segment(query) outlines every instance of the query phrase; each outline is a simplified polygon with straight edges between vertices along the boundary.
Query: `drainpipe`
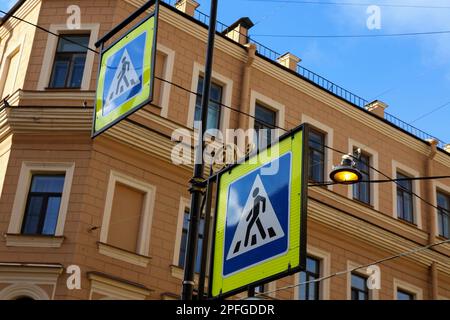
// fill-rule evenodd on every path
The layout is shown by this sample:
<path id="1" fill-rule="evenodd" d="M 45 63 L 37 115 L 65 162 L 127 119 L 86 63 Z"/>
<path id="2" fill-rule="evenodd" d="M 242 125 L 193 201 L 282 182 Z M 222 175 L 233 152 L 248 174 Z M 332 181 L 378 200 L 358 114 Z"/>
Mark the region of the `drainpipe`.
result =
<path id="1" fill-rule="evenodd" d="M 437 263 L 435 262 L 434 261 L 431 265 L 430 269 L 431 277 L 431 299 L 433 300 L 437 300 L 439 299 L 438 292 L 438 274 Z"/>
<path id="2" fill-rule="evenodd" d="M 434 244 L 437 234 L 436 225 L 437 216 L 436 218 L 436 210 L 430 206 L 426 206 L 427 209 L 425 211 L 428 217 L 429 235 L 429 244 Z M 435 139 L 430 139 L 429 142 L 431 150 L 426 163 L 426 176 L 433 176 L 433 172 L 434 158 L 437 152 L 437 147 L 438 141 Z M 433 184 L 432 180 L 425 180 L 425 183 L 427 200 L 432 203 L 435 201 L 432 201 L 434 195 L 433 188 Z"/>
<path id="3" fill-rule="evenodd" d="M 248 129 L 248 116 L 245 114 L 248 114 L 250 109 L 249 101 L 250 97 L 250 89 L 251 71 L 252 65 L 254 61 L 256 52 L 256 45 L 252 43 L 249 43 L 246 45 L 247 49 L 247 60 L 245 65 L 244 70 L 242 81 L 242 89 L 240 105 L 240 110 L 245 113 L 239 113 L 239 128 L 244 129 L 244 130 Z"/>

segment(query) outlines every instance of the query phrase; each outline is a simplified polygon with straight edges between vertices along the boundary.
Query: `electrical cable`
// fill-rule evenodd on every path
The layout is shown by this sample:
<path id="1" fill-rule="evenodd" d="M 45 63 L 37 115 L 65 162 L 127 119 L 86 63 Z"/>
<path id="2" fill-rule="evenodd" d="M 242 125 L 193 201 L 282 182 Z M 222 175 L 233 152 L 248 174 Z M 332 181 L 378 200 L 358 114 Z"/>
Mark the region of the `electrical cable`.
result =
<path id="1" fill-rule="evenodd" d="M 409 256 L 416 253 L 430 249 L 434 247 L 442 245 L 450 242 L 450 238 L 442 241 L 431 244 L 424 246 L 417 247 L 411 250 L 405 251 L 395 255 L 391 256 L 378 260 L 372 262 L 367 264 L 361 265 L 351 269 L 338 272 L 316 279 L 303 282 L 291 285 L 286 286 L 272 290 L 255 294 L 255 296 L 267 295 L 278 292 L 294 288 L 303 285 L 319 282 L 338 276 L 346 274 L 371 266 L 381 264 L 385 262 L 403 257 Z M 241 298 L 242 300 L 247 298 Z"/>

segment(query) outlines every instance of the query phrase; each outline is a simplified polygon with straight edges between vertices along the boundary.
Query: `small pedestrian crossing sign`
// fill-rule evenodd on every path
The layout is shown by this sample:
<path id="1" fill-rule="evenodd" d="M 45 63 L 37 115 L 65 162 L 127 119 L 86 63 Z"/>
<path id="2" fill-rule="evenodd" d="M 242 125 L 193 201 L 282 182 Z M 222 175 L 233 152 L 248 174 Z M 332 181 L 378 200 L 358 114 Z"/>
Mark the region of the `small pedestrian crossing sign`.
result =
<path id="1" fill-rule="evenodd" d="M 306 199 L 305 172 L 304 141 L 303 126 L 296 131 L 291 133 L 269 148 L 268 156 L 257 155 L 243 162 L 224 170 L 219 174 L 217 208 L 212 259 L 212 271 L 210 297 L 225 297 L 246 290 L 251 286 L 255 286 L 284 275 L 300 271 L 306 260 Z"/>
<path id="2" fill-rule="evenodd" d="M 243 210 L 227 255 L 226 260 L 229 260 L 238 256 L 284 237 L 285 234 L 273 207 L 261 179 L 261 175 L 257 174 L 251 190 Z"/>
<path id="3" fill-rule="evenodd" d="M 125 48 L 119 60 L 119 67 L 115 71 L 112 81 L 110 81 L 108 93 L 105 97 L 105 102 L 103 110 L 103 115 L 107 114 L 112 111 L 120 105 L 121 101 L 117 101 L 124 95 L 124 100 L 128 99 L 133 96 L 139 93 L 142 88 L 140 85 L 142 76 L 139 75 L 135 68 L 132 60 L 126 48 Z M 138 67 L 142 68 L 142 56 L 141 59 L 135 57 L 134 61 L 140 63 Z M 133 89 L 138 86 L 140 87 L 133 91 Z"/>
<path id="4" fill-rule="evenodd" d="M 154 75 L 156 17 L 153 15 L 139 24 L 120 39 L 108 48 L 102 51 L 95 105 L 93 135 L 94 137 L 112 126 L 143 106 L 151 102 L 153 91 L 153 73 Z"/>

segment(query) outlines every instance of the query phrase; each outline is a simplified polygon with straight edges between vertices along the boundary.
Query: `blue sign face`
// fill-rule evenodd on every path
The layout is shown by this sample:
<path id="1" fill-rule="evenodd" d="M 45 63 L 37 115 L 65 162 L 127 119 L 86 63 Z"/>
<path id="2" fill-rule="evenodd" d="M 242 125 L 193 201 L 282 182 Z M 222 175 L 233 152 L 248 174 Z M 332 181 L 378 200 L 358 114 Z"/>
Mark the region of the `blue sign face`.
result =
<path id="1" fill-rule="evenodd" d="M 259 263 L 272 259 L 288 251 L 289 235 L 290 187 L 292 154 L 289 152 L 255 170 L 248 173 L 229 185 L 225 230 L 223 276 L 226 277 Z M 278 171 L 274 174 L 269 175 L 267 168 L 273 167 L 274 161 L 278 161 Z"/>
<path id="2" fill-rule="evenodd" d="M 143 87 L 144 53 L 143 49 L 146 46 L 147 32 L 143 32 L 111 56 L 107 61 L 105 76 L 103 96 L 104 105 L 103 103 L 102 115 L 106 116 L 117 108 L 136 96 L 141 92 Z"/>

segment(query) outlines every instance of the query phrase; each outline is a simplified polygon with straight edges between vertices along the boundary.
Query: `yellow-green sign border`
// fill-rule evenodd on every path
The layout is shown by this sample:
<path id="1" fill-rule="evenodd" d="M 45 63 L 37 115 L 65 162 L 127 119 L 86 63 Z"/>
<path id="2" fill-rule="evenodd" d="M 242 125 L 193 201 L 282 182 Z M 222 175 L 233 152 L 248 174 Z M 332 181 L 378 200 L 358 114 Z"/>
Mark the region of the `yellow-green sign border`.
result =
<path id="1" fill-rule="evenodd" d="M 102 48 L 99 60 L 98 75 L 93 114 L 92 138 L 95 138 L 144 106 L 152 102 L 154 93 L 154 86 L 155 64 L 157 48 L 158 12 L 156 8 L 153 13 L 149 15 L 131 29 L 119 39 L 105 49 Z M 142 92 L 137 96 L 130 99 L 121 106 L 106 116 L 107 119 L 101 120 L 102 126 L 97 129 L 98 123 L 97 114 L 103 106 L 103 86 L 101 70 L 104 60 L 106 60 L 112 55 L 111 50 L 117 48 L 119 50 L 124 47 L 127 43 L 126 39 L 135 34 L 142 34 L 143 30 L 151 31 L 147 27 L 151 28 L 153 24 L 153 32 L 149 32 L 146 36 L 146 43 L 151 43 L 151 47 L 146 45 L 144 57 L 150 55 L 149 61 L 144 61 L 144 65 L 143 69 L 150 67 L 150 72 L 144 72 L 143 77 L 143 83 L 149 82 L 149 86 L 144 86 Z M 131 105 L 137 101 L 139 103 L 131 108 Z M 99 89 L 101 94 L 99 100 Z M 147 22 L 151 26 L 146 26 Z"/>
<path id="2" fill-rule="evenodd" d="M 244 269 L 230 276 L 224 278 L 222 274 L 223 266 L 223 259 L 224 237 L 217 241 L 218 230 L 224 231 L 226 220 L 227 196 L 228 192 L 223 192 L 221 197 L 220 192 L 223 180 L 227 191 L 229 185 L 240 177 L 274 160 L 275 157 L 259 160 L 254 164 L 249 164 L 250 160 L 262 153 L 258 151 L 258 155 L 247 156 L 244 162 L 225 168 L 218 174 L 215 215 L 213 238 L 211 247 L 210 278 L 208 292 L 210 298 L 225 298 L 240 293 L 249 289 L 301 271 L 306 269 L 307 193 L 308 171 L 308 144 L 309 128 L 308 124 L 302 124 L 284 135 L 276 143 L 279 147 L 278 158 L 291 151 L 291 178 L 290 195 L 291 199 L 289 223 L 289 248 L 287 252 Z M 238 177 L 230 177 L 237 166 L 247 166 L 240 171 Z M 264 278 L 260 279 L 255 275 L 259 273 L 268 273 Z M 271 274 L 266 271 L 277 267 L 277 263 L 281 265 Z M 285 262 L 291 259 L 298 263 L 289 265 Z M 300 202 L 297 206 L 293 205 L 296 196 Z M 299 210 L 297 215 L 292 210 Z M 226 286 L 228 282 L 232 284 Z M 273 148 L 269 145 L 268 149 Z"/>

